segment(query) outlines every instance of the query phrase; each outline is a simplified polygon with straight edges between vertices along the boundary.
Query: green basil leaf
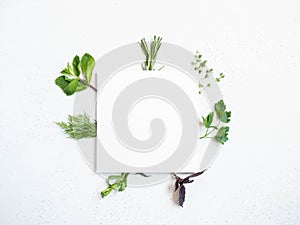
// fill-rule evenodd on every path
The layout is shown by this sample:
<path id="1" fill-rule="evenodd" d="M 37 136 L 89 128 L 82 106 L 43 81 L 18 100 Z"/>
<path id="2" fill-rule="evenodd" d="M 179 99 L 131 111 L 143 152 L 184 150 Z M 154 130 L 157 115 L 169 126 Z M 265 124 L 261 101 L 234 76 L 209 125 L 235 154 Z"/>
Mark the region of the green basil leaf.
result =
<path id="1" fill-rule="evenodd" d="M 87 53 L 86 53 L 82 56 L 80 64 L 82 72 L 86 79 L 89 84 L 91 82 L 92 74 L 95 65 L 95 61 L 93 57 Z"/>

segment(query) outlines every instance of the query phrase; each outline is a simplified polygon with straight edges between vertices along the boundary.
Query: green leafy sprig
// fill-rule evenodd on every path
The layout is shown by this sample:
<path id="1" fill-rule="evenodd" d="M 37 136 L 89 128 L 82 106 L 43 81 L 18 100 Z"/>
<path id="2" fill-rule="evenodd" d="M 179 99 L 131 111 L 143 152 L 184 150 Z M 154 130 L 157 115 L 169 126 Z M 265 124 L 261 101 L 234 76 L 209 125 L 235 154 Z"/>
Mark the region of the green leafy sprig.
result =
<path id="1" fill-rule="evenodd" d="M 108 177 L 107 181 L 108 187 L 102 191 L 101 192 L 102 199 L 103 198 L 107 196 L 114 190 L 120 192 L 124 191 L 127 186 L 127 179 L 130 173 L 123 173 L 120 175 L 112 175 Z M 143 173 L 137 173 L 134 175 L 139 175 L 144 177 L 148 177 L 150 176 Z"/>
<path id="2" fill-rule="evenodd" d="M 210 84 L 209 79 L 213 72 L 213 69 L 207 67 L 207 60 L 203 60 L 202 57 L 202 55 L 198 52 L 200 51 L 196 51 L 196 53 L 194 56 L 194 61 L 192 61 L 191 65 L 193 66 L 194 70 L 198 72 L 199 75 L 203 73 L 204 73 L 204 77 L 202 79 L 199 83 L 199 94 L 202 94 L 205 89 L 211 87 L 211 82 Z M 214 79 L 218 82 L 219 82 L 226 76 L 222 73 L 220 73 L 218 77 Z"/>
<path id="3" fill-rule="evenodd" d="M 149 47 L 146 41 L 144 37 L 143 39 L 142 37 L 140 45 L 146 57 L 145 63 L 144 61 L 142 64 L 142 69 L 152 71 L 150 70 L 155 70 L 155 68 L 154 66 L 156 62 L 158 50 L 160 49 L 162 38 L 158 36 L 154 36 L 154 40 L 151 43 Z"/>
<path id="4" fill-rule="evenodd" d="M 80 59 L 78 55 L 76 55 L 73 59 L 72 64 L 71 66 L 69 62 L 66 67 L 60 72 L 62 75 L 56 78 L 55 82 L 57 86 L 59 86 L 67 96 L 73 95 L 76 91 L 77 92 L 84 90 L 88 87 L 92 88 L 93 90 L 98 91 L 95 87 L 90 84 L 92 76 L 92 74 L 95 64 L 95 60 L 90 54 L 86 53 Z"/>
<path id="5" fill-rule="evenodd" d="M 120 175 L 113 175 L 109 176 L 107 180 L 108 186 L 107 188 L 102 191 L 101 190 L 101 194 L 102 198 L 106 197 L 108 195 L 113 191 L 111 190 L 116 190 L 120 192 L 125 190 L 125 189 L 127 186 L 127 180 L 129 173 L 123 173 Z"/>
<path id="6" fill-rule="evenodd" d="M 92 121 L 91 121 L 89 116 L 85 113 L 84 114 L 80 114 L 75 116 L 69 115 L 68 118 L 68 122 L 56 122 L 56 124 L 62 128 L 68 136 L 70 138 L 78 140 L 78 139 L 87 138 L 91 138 L 96 137 L 97 133 L 97 124 L 96 120 Z"/>
<path id="7" fill-rule="evenodd" d="M 212 125 L 214 120 L 214 112 L 211 112 L 205 117 L 202 116 L 202 120 L 204 125 L 206 129 L 206 131 L 204 135 L 200 137 L 200 139 L 207 138 L 214 138 L 210 136 L 213 132 L 217 131 L 216 135 L 214 137 L 215 140 L 223 145 L 228 139 L 229 126 L 223 126 L 219 127 L 220 123 L 230 123 L 231 111 L 226 111 L 226 105 L 225 105 L 223 100 L 221 100 L 215 104 L 214 107 L 218 120 L 220 120 L 216 123 L 218 124 Z"/>

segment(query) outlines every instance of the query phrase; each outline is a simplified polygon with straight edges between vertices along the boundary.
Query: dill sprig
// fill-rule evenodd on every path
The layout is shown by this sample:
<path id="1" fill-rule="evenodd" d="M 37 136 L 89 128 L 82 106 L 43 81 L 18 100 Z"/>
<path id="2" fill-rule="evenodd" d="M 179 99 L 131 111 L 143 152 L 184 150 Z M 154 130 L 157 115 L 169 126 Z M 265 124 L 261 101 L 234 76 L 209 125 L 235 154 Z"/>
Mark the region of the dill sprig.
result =
<path id="1" fill-rule="evenodd" d="M 56 122 L 56 124 L 62 128 L 69 137 L 70 138 L 78 140 L 79 139 L 96 137 L 97 133 L 97 123 L 95 120 L 91 121 L 89 117 L 85 112 L 84 114 L 80 114 L 75 116 L 69 115 L 68 118 L 68 122 Z"/>

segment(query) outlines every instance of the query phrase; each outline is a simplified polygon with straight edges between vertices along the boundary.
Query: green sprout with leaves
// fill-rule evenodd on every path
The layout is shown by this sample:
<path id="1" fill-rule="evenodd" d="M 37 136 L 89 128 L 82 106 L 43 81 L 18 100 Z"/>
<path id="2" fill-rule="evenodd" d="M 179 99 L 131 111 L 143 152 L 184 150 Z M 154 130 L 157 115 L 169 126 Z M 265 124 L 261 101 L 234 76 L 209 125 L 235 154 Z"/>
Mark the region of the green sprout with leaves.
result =
<path id="1" fill-rule="evenodd" d="M 193 65 L 194 70 L 198 72 L 199 75 L 204 73 L 204 75 L 202 79 L 199 83 L 199 94 L 202 94 L 205 89 L 211 87 L 211 82 L 210 84 L 209 79 L 213 72 L 213 69 L 207 67 L 207 60 L 203 60 L 202 57 L 202 55 L 198 52 L 200 51 L 196 51 L 196 53 L 194 56 L 194 61 L 191 62 L 192 67 Z M 219 82 L 226 76 L 222 73 L 220 73 L 218 77 L 214 79 L 218 82 Z"/>
<path id="2" fill-rule="evenodd" d="M 218 124 L 212 125 L 214 120 L 214 112 L 211 112 L 205 117 L 202 116 L 202 120 L 204 125 L 206 129 L 206 131 L 204 135 L 200 137 L 200 139 L 207 138 L 213 138 L 218 142 L 222 144 L 224 144 L 228 139 L 229 126 L 225 126 L 219 127 L 220 123 L 230 123 L 231 111 L 226 111 L 226 105 L 225 105 L 223 100 L 221 100 L 215 104 L 214 107 L 218 120 L 220 120 L 216 123 Z M 210 136 L 210 135 L 215 132 L 217 131 L 216 135 L 214 137 Z"/>
<path id="3" fill-rule="evenodd" d="M 143 39 L 142 37 L 140 45 L 146 57 L 146 59 L 144 63 L 143 61 L 142 68 L 143 70 L 147 70 L 151 71 L 156 69 L 155 68 L 154 66 L 156 62 L 158 50 L 160 49 L 162 38 L 160 37 L 154 36 L 154 40 L 150 43 L 150 45 L 149 47 L 146 41 L 144 37 Z M 162 67 L 159 69 L 160 70 Z"/>
<path id="4" fill-rule="evenodd" d="M 84 90 L 88 87 L 89 87 L 96 91 L 96 88 L 94 87 L 90 84 L 92 76 L 92 72 L 94 68 L 95 64 L 95 60 L 94 59 L 90 54 L 86 53 L 80 58 L 77 54 L 73 59 L 72 64 L 71 66 L 69 62 L 66 68 L 65 68 L 60 72 L 62 75 L 58 77 L 55 81 L 56 85 L 60 87 L 67 96 L 73 95 L 76 91 L 77 92 Z"/>
<path id="5" fill-rule="evenodd" d="M 108 195 L 113 191 L 111 190 L 116 190 L 120 192 L 125 190 L 125 189 L 127 186 L 127 180 L 129 173 L 123 173 L 120 175 L 113 175 L 109 176 L 107 180 L 108 186 L 107 188 L 102 191 L 101 190 L 101 194 L 102 198 L 106 197 Z"/>
<path id="6" fill-rule="evenodd" d="M 101 194 L 102 198 L 106 197 L 108 195 L 114 190 L 120 192 L 124 191 L 127 186 L 127 179 L 130 173 L 123 173 L 120 175 L 112 175 L 107 178 L 107 181 L 108 187 L 102 191 L 101 190 Z M 133 175 L 139 175 L 144 177 L 148 177 L 150 176 L 143 173 L 137 173 Z"/>

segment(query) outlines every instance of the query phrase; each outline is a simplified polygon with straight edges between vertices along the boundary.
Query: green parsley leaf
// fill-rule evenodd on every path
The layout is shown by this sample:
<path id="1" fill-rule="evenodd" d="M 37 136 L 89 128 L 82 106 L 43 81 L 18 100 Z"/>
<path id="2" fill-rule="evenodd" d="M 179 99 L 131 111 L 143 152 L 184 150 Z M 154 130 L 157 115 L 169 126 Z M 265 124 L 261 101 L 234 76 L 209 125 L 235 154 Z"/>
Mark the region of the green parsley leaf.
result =
<path id="1" fill-rule="evenodd" d="M 220 143 L 223 144 L 228 140 L 228 136 L 229 128 L 228 126 L 224 127 L 221 127 L 215 137 L 215 140 Z"/>
<path id="2" fill-rule="evenodd" d="M 205 119 L 202 115 L 202 119 L 204 124 L 206 128 L 210 128 L 213 121 L 214 113 L 215 112 L 212 112 L 208 114 L 206 118 Z"/>
<path id="3" fill-rule="evenodd" d="M 223 100 L 221 100 L 215 104 L 215 110 L 219 119 L 223 122 L 226 123 L 230 122 L 231 112 L 232 111 L 225 111 L 226 109 L 226 105 L 225 105 Z"/>

